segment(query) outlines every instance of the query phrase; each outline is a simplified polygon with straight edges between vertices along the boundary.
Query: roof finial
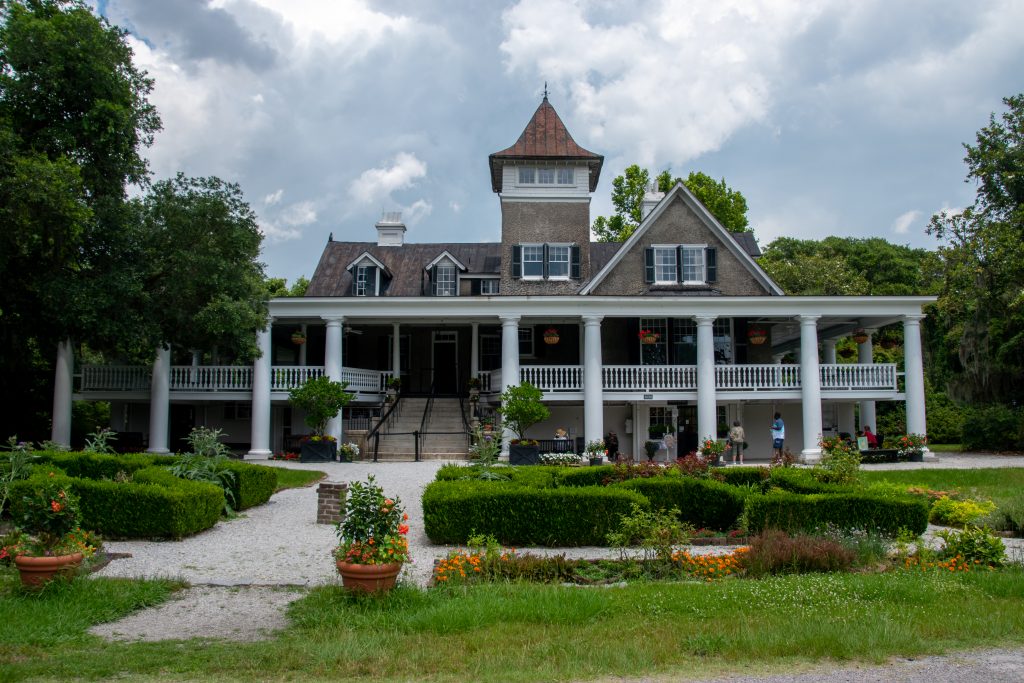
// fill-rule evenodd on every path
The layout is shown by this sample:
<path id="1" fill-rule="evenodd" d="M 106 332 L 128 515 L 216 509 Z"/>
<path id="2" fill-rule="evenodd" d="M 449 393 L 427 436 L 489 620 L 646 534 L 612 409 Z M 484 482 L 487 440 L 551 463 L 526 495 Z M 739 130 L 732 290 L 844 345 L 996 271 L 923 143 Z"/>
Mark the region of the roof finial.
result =
<path id="1" fill-rule="evenodd" d="M 546 80 L 544 83 L 543 100 L 547 102 L 548 96 L 548 92 Z"/>

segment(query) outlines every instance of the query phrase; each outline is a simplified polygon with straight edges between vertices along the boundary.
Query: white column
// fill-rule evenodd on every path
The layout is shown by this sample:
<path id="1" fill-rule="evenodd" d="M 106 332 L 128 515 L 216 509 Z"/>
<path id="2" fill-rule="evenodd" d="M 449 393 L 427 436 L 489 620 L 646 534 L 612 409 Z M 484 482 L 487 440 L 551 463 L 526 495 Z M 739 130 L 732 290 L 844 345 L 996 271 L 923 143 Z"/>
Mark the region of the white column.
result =
<path id="1" fill-rule="evenodd" d="M 601 327 L 602 316 L 584 316 L 583 320 L 585 329 L 584 366 L 583 386 L 584 392 L 584 437 L 586 442 L 599 440 L 603 438 L 603 387 L 602 372 Z"/>
<path id="2" fill-rule="evenodd" d="M 70 339 L 58 343 L 55 370 L 55 377 L 52 420 L 51 439 L 56 442 L 70 448 L 71 441 L 72 403 L 73 381 L 73 351 Z"/>
<path id="3" fill-rule="evenodd" d="M 875 401 L 871 400 L 864 400 L 860 402 L 860 419 L 859 423 L 862 431 L 865 425 L 870 426 L 873 431 L 877 432 L 876 410 Z M 873 365 L 873 336 L 874 330 L 864 330 L 868 335 L 868 339 L 862 343 L 858 343 L 858 364 Z"/>
<path id="4" fill-rule="evenodd" d="M 716 316 L 699 316 L 695 318 L 697 325 L 697 424 L 698 442 L 702 443 L 706 439 L 717 439 L 717 419 L 714 362 L 714 349 L 713 326 Z"/>
<path id="5" fill-rule="evenodd" d="M 266 329 L 257 332 L 257 348 L 260 354 L 254 361 L 253 372 L 251 414 L 251 433 L 250 450 L 245 456 L 245 460 L 266 460 L 273 454 L 270 449 L 271 387 L 272 351 L 271 336 L 272 319 L 268 321 Z"/>
<path id="6" fill-rule="evenodd" d="M 303 367 L 307 366 L 307 357 L 308 335 L 308 326 L 304 322 L 300 327 L 302 333 L 307 341 L 303 344 L 299 345 L 299 365 Z"/>
<path id="7" fill-rule="evenodd" d="M 920 325 L 923 314 L 904 316 L 904 353 L 906 412 L 907 432 L 915 434 L 927 434 L 926 415 L 926 407 Z"/>
<path id="8" fill-rule="evenodd" d="M 825 364 L 829 364 L 833 365 L 837 363 L 836 356 L 836 348 L 837 340 L 833 339 L 827 339 L 821 341 L 822 351 L 822 362 Z"/>
<path id="9" fill-rule="evenodd" d="M 325 355 L 324 363 L 326 376 L 333 381 L 342 382 L 342 349 L 343 316 L 325 318 L 326 324 Z M 327 430 L 327 435 L 335 437 L 341 445 L 343 436 L 343 429 L 342 418 L 340 414 L 328 421 Z"/>
<path id="10" fill-rule="evenodd" d="M 149 444 L 148 452 L 161 454 L 168 453 L 169 388 L 170 380 L 170 349 L 166 346 L 160 346 L 156 351 L 156 357 L 153 365 L 151 386 L 150 409 Z"/>
<path id="11" fill-rule="evenodd" d="M 820 372 L 816 324 L 819 316 L 813 315 L 800 315 L 801 338 L 800 349 L 802 416 L 803 420 L 803 449 L 801 453 L 803 463 L 814 463 L 821 459 L 821 449 L 818 443 L 822 435 Z"/>
<path id="12" fill-rule="evenodd" d="M 470 378 L 476 378 L 479 374 L 479 323 L 474 321 L 471 325 L 471 357 Z"/>
<path id="13" fill-rule="evenodd" d="M 519 330 L 518 326 L 519 316 L 500 316 L 502 331 L 502 360 L 501 375 L 503 386 L 495 389 L 503 390 L 509 386 L 517 386 L 520 382 L 519 355 Z M 510 440 L 515 437 L 510 430 L 506 428 L 503 429 L 502 446 L 502 454 L 507 454 Z"/>
<path id="14" fill-rule="evenodd" d="M 400 332 L 400 324 L 394 321 L 393 325 L 392 340 L 392 347 L 391 351 L 392 355 L 392 369 L 394 376 L 400 378 L 401 374 Z"/>

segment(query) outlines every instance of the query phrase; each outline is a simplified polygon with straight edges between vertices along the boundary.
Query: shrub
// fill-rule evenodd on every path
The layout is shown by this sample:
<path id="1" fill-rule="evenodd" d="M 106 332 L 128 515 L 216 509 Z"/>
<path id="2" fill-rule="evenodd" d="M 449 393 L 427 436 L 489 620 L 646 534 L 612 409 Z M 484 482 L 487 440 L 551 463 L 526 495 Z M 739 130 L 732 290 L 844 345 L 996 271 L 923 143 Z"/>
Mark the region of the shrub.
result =
<path id="1" fill-rule="evenodd" d="M 457 481 L 453 482 L 434 482 L 427 486 L 422 498 L 425 530 L 432 543 L 461 543 L 473 533 L 494 535 L 501 543 L 520 545 L 529 544 L 559 546 L 604 545 L 607 534 L 616 527 L 621 515 L 628 514 L 633 503 L 649 510 L 650 504 L 643 496 L 633 491 L 601 487 L 536 489 L 505 482 Z"/>
<path id="2" fill-rule="evenodd" d="M 224 512 L 230 514 L 237 501 L 234 488 L 237 484 L 235 473 L 227 468 L 227 459 L 222 455 L 211 457 L 193 453 L 188 453 L 178 457 L 176 461 L 169 469 L 170 473 L 177 477 L 188 480 L 204 482 L 216 485 L 222 489 L 224 496 Z"/>
<path id="3" fill-rule="evenodd" d="M 772 471 L 766 467 L 761 467 L 752 466 L 748 467 L 740 467 L 718 468 L 711 472 L 711 477 L 715 480 L 735 486 L 762 486 L 772 475 Z M 775 470 L 779 472 L 783 471 L 787 472 L 795 470 Z"/>
<path id="4" fill-rule="evenodd" d="M 526 487 L 542 489 L 557 488 L 557 476 L 566 469 L 560 466 L 540 465 L 542 466 L 520 466 L 507 468 L 506 473 L 511 481 Z"/>
<path id="5" fill-rule="evenodd" d="M 762 576 L 768 574 L 841 571 L 849 568 L 852 564 L 856 554 L 833 539 L 802 534 L 793 536 L 779 530 L 766 530 L 751 541 L 749 551 L 741 556 L 740 562 L 750 576 Z"/>
<path id="6" fill-rule="evenodd" d="M 176 459 L 172 456 L 160 456 L 152 454 L 137 453 L 117 455 L 77 452 L 59 452 L 50 451 L 37 453 L 40 463 L 51 463 L 59 467 L 73 477 L 92 479 L 114 479 L 121 472 L 131 474 L 138 470 L 158 464 L 170 465 Z"/>
<path id="7" fill-rule="evenodd" d="M 815 478 L 810 470 L 794 468 L 774 467 L 770 469 L 770 478 L 761 485 L 766 492 L 770 487 L 776 487 L 794 493 L 808 494 L 844 490 L 849 488 L 826 483 Z"/>
<path id="8" fill-rule="evenodd" d="M 634 504 L 629 514 L 621 516 L 618 528 L 607 535 L 608 544 L 619 548 L 621 559 L 629 559 L 628 548 L 632 546 L 639 546 L 642 552 L 642 561 L 654 561 L 671 562 L 676 546 L 687 544 L 693 531 L 692 527 L 679 521 L 679 510 L 675 508 L 651 511 Z"/>
<path id="9" fill-rule="evenodd" d="M 531 426 L 547 419 L 550 415 L 550 411 L 542 402 L 543 394 L 538 388 L 527 382 L 523 382 L 519 386 L 508 386 L 500 396 L 501 406 L 498 410 L 506 427 L 516 434 L 519 440 L 526 439 L 525 434 Z"/>
<path id="10" fill-rule="evenodd" d="M 697 528 L 730 529 L 736 525 L 744 509 L 744 492 L 730 485 L 710 480 L 681 477 L 662 477 L 629 480 L 616 485 L 617 488 L 625 488 L 636 491 L 649 500 L 654 510 L 678 508 L 680 520 Z"/>
<path id="11" fill-rule="evenodd" d="M 861 456 L 855 446 L 838 437 L 827 437 L 821 439 L 819 443 L 822 449 L 822 460 L 813 468 L 813 476 L 821 482 L 836 484 L 855 484 L 858 480 Z"/>
<path id="12" fill-rule="evenodd" d="M 990 501 L 956 500 L 947 497 L 943 497 L 935 501 L 932 505 L 928 519 L 934 524 L 946 526 L 956 526 L 960 527 L 976 523 L 996 510 L 995 504 Z"/>
<path id="13" fill-rule="evenodd" d="M 812 531 L 824 529 L 831 525 L 839 528 L 871 530 L 894 537 L 902 527 L 920 536 L 928 527 L 928 505 L 925 501 L 910 497 L 896 497 L 867 492 L 842 492 L 801 495 L 780 491 L 767 494 L 750 495 L 746 500 L 744 513 L 748 530 L 755 533 L 767 529 L 779 529 L 785 531 Z"/>
<path id="14" fill-rule="evenodd" d="M 579 468 L 568 468 L 560 472 L 556 476 L 556 481 L 558 486 L 574 487 L 593 486 L 599 486 L 604 485 L 605 481 L 612 476 L 614 471 L 617 466 L 613 465 L 601 465 Z"/>
<path id="15" fill-rule="evenodd" d="M 1015 450 L 1024 446 L 1024 410 L 998 404 L 965 410 L 962 429 L 961 444 L 965 450 Z"/>
<path id="16" fill-rule="evenodd" d="M 999 567 L 1003 565 L 1005 558 L 1005 547 L 1003 541 L 997 537 L 993 536 L 987 527 L 968 527 L 962 531 L 944 530 L 939 531 L 936 535 L 944 540 L 945 545 L 941 553 L 942 557 L 947 559 L 959 557 L 962 561 L 968 564 L 980 564 L 992 567 Z"/>
<path id="17" fill-rule="evenodd" d="M 276 468 L 237 461 L 228 460 L 225 464 L 226 469 L 234 473 L 234 480 L 231 485 L 237 510 L 243 510 L 266 503 L 277 489 L 278 477 Z"/>

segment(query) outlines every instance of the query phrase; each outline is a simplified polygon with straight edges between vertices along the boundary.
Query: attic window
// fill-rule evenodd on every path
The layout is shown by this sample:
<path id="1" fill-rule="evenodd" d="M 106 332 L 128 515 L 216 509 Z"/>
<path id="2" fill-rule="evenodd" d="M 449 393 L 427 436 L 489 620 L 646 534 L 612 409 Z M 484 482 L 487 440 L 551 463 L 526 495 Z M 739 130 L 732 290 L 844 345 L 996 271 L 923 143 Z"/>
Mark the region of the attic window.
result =
<path id="1" fill-rule="evenodd" d="M 449 263 L 444 263 L 436 265 L 434 270 L 435 296 L 456 296 L 457 292 L 457 278 L 455 266 Z"/>
<path id="2" fill-rule="evenodd" d="M 702 245 L 654 245 L 645 249 L 645 281 L 649 284 L 670 284 L 701 285 L 717 282 L 717 253 L 715 248 Z"/>
<path id="3" fill-rule="evenodd" d="M 570 167 L 543 167 L 522 166 L 518 168 L 518 185 L 575 185 L 574 169 Z"/>
<path id="4" fill-rule="evenodd" d="M 553 279 L 551 280 L 580 279 L 580 246 L 571 244 L 524 244 L 513 246 L 512 277 L 527 280 Z"/>

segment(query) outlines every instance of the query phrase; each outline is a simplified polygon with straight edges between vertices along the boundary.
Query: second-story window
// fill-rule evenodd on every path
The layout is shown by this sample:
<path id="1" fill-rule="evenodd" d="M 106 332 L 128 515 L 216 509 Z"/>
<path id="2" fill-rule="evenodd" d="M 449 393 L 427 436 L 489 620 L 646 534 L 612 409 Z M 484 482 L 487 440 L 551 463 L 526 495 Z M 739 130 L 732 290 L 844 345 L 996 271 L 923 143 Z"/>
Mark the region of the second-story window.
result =
<path id="1" fill-rule="evenodd" d="M 370 266 L 358 266 L 356 270 L 355 285 L 355 296 L 367 296 L 370 271 Z"/>
<path id="2" fill-rule="evenodd" d="M 676 248 L 671 246 L 660 247 L 655 246 L 654 251 L 655 283 L 673 283 L 677 282 L 677 257 Z"/>
<path id="3" fill-rule="evenodd" d="M 453 265 L 447 264 L 440 264 L 435 267 L 435 272 L 436 296 L 456 296 L 457 292 L 457 282 L 456 269 Z"/>
<path id="4" fill-rule="evenodd" d="M 702 285 L 717 282 L 717 248 L 704 245 L 653 245 L 645 249 L 645 282 L 652 284 L 666 284 L 675 283 L 689 285 Z"/>
<path id="5" fill-rule="evenodd" d="M 518 180 L 519 184 L 533 184 L 536 182 L 535 177 L 535 167 L 518 167 Z"/>
<path id="6" fill-rule="evenodd" d="M 569 279 L 570 254 L 570 245 L 548 245 L 548 277 L 554 279 Z"/>
<path id="7" fill-rule="evenodd" d="M 680 247 L 680 251 L 682 258 L 682 281 L 687 284 L 694 283 L 703 283 L 706 281 L 704 269 L 704 252 L 705 250 L 703 246 L 691 246 L 687 245 Z"/>
<path id="8" fill-rule="evenodd" d="M 499 286 L 500 280 L 496 279 L 484 279 L 480 281 L 480 295 L 495 295 L 499 293 Z"/>
<path id="9" fill-rule="evenodd" d="M 543 245 L 522 245 L 522 276 L 524 279 L 533 278 L 542 278 L 544 274 L 544 270 Z"/>
<path id="10" fill-rule="evenodd" d="M 520 166 L 517 170 L 518 185 L 575 185 L 575 173 L 572 167 L 546 167 Z"/>
<path id="11" fill-rule="evenodd" d="M 571 244 L 524 244 L 512 246 L 512 277 L 524 279 L 553 279 L 557 280 L 580 279 L 581 275 L 580 256 L 580 246 Z"/>

